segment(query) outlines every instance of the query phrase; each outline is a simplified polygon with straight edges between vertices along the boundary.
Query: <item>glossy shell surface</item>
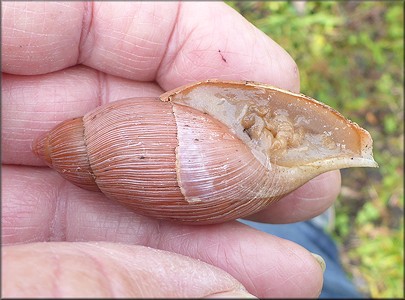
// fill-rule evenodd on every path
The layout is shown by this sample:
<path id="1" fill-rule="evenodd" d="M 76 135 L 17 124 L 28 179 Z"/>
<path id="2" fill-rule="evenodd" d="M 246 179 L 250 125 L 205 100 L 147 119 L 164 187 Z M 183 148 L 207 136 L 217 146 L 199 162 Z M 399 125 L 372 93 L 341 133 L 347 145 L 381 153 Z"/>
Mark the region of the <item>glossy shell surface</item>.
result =
<path id="1" fill-rule="evenodd" d="M 261 83 L 208 80 L 180 87 L 162 94 L 159 98 L 136 98 L 117 101 L 100 107 L 82 117 L 66 121 L 38 139 L 34 145 L 34 151 L 50 166 L 71 182 L 83 188 L 102 192 L 107 196 L 144 215 L 191 224 L 207 224 L 223 222 L 252 214 L 284 196 L 319 174 L 330 170 L 351 167 L 376 167 L 372 154 L 372 140 L 369 133 L 324 104 L 306 96 L 289 92 Z"/>

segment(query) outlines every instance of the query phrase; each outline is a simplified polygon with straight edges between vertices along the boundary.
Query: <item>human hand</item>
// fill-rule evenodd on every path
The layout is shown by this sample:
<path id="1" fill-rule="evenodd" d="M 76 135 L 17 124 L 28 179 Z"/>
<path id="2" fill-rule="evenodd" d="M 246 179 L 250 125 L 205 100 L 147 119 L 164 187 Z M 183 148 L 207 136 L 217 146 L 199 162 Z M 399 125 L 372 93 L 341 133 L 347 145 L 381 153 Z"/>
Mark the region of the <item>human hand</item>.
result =
<path id="1" fill-rule="evenodd" d="M 65 119 L 82 115 L 100 104 L 134 96 L 156 96 L 167 90 L 193 81 L 214 78 L 229 80 L 255 80 L 297 92 L 299 88 L 298 71 L 294 62 L 284 50 L 223 3 L 126 2 L 120 3 L 97 2 L 84 4 L 79 2 L 58 3 L 54 2 L 3 2 L 2 6 L 3 62 L 3 105 L 2 143 L 3 151 L 3 245 L 3 296 L 64 296 L 191 297 L 218 296 L 222 293 L 241 293 L 242 285 L 252 294 L 259 297 L 316 297 L 322 287 L 322 270 L 310 253 L 296 244 L 255 230 L 236 221 L 211 226 L 187 226 L 155 220 L 136 214 L 96 193 L 83 190 L 67 182 L 33 155 L 31 145 L 34 138 Z M 334 171 L 321 175 L 277 203 L 249 218 L 263 222 L 286 223 L 308 219 L 319 214 L 329 207 L 336 197 L 340 186 L 340 172 Z"/>

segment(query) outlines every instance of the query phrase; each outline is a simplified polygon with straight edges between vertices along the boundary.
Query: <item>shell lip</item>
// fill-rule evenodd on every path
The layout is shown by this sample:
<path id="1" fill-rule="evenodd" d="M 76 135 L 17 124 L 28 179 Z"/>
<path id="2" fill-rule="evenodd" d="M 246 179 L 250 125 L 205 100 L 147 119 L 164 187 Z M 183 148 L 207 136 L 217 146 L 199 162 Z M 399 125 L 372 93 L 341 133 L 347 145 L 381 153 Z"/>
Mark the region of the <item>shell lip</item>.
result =
<path id="1" fill-rule="evenodd" d="M 378 164 L 373 158 L 357 157 L 333 157 L 335 158 L 324 159 L 311 162 L 299 167 L 320 167 L 331 170 L 335 169 L 339 169 L 353 167 L 370 167 L 379 168 Z"/>

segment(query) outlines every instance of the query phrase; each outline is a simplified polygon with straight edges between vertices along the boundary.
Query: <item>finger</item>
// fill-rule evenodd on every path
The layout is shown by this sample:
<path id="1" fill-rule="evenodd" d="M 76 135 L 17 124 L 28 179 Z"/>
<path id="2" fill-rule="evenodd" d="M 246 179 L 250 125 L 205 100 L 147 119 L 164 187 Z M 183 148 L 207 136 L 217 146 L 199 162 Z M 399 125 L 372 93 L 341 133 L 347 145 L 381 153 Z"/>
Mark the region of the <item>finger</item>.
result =
<path id="1" fill-rule="evenodd" d="M 341 180 L 340 171 L 336 170 L 322 174 L 313 179 L 277 202 L 270 205 L 256 214 L 249 216 L 247 219 L 259 222 L 272 223 L 292 223 L 307 220 L 321 214 L 333 204 L 340 192 Z"/>
<path id="2" fill-rule="evenodd" d="M 131 97 L 155 97 L 163 92 L 155 83 L 142 83 L 100 73 L 87 67 L 77 66 L 66 70 L 45 75 L 29 76 L 21 76 L 2 74 L 2 111 L 3 115 L 2 128 L 2 162 L 8 164 L 45 165 L 33 153 L 31 148 L 33 140 L 38 136 L 54 127 L 58 123 L 70 118 L 83 115 L 98 106 L 104 103 Z"/>
<path id="3" fill-rule="evenodd" d="M 299 91 L 299 76 L 296 64 L 286 51 L 262 32 L 255 27 L 234 10 L 224 3 L 185 2 L 181 4 L 176 22 L 167 48 L 167 52 L 162 61 L 157 74 L 157 80 L 162 87 L 167 90 L 189 82 L 211 78 L 217 78 L 231 80 L 250 80 L 270 83 L 276 86 L 293 91 Z"/>
<path id="4" fill-rule="evenodd" d="M 148 236 L 148 226 L 154 228 L 156 224 L 149 219 L 133 213 L 126 208 L 108 199 L 100 193 L 91 192 L 77 187 L 63 179 L 60 175 L 50 169 L 46 168 L 3 166 L 3 232 L 3 242 L 8 244 L 49 240 L 80 239 L 82 235 L 84 240 L 101 240 L 114 241 L 122 235 L 125 242 L 134 242 L 130 238 L 133 233 L 133 228 L 142 233 L 144 227 L 147 232 L 144 236 Z M 309 197 L 297 196 L 282 200 L 248 219 L 270 223 L 289 223 L 306 220 L 322 212 L 324 206 L 330 205 L 333 199 L 328 197 L 330 191 L 325 191 L 323 197 L 319 200 L 315 200 L 323 191 L 311 190 L 311 182 L 306 185 L 301 188 L 301 192 Z M 73 222 L 73 226 L 65 223 L 67 221 Z M 315 201 L 315 205 L 308 205 L 311 201 Z M 303 188 L 308 187 L 308 191 Z"/>
<path id="5" fill-rule="evenodd" d="M 227 273 L 217 268 L 197 260 L 184 256 L 160 250 L 139 246 L 105 243 L 35 243 L 22 245 L 3 247 L 2 256 L 3 265 L 2 270 L 2 296 L 7 297 L 48 297 L 52 298 L 79 297 L 109 297 L 113 298 L 122 297 L 202 298 L 209 297 L 254 297 L 247 293 L 244 287 Z"/>
<path id="6" fill-rule="evenodd" d="M 48 3 L 38 2 L 2 2 L 2 72 L 25 75 L 42 74 L 65 68 L 76 64 L 78 60 L 79 47 L 81 36 L 83 17 L 86 9 L 84 4 L 79 2 L 52 2 Z"/>
<path id="7" fill-rule="evenodd" d="M 130 243 L 143 243 L 147 241 L 134 239 L 137 234 L 146 237 L 154 233 L 148 226 L 155 228 L 156 224 L 153 220 L 137 214 L 109 199 L 100 193 L 91 192 L 77 187 L 65 180 L 54 171 L 48 168 L 21 167 L 4 165 L 3 170 L 2 201 L 3 222 L 2 231 L 3 243 L 10 244 L 45 241 L 50 240 L 95 240 L 118 241 Z M 281 207 L 276 213 L 272 213 L 271 209 L 264 213 L 261 219 L 254 219 L 271 223 L 288 223 L 295 222 L 298 217 L 292 213 L 288 204 L 299 206 L 298 201 L 285 199 L 285 207 Z M 312 217 L 312 210 L 302 210 L 300 221 Z M 277 214 L 283 215 L 282 220 Z"/>
<path id="8" fill-rule="evenodd" d="M 51 2 L 45 3 L 9 2 L 2 4 L 3 11 L 2 20 L 3 49 L 2 54 L 3 62 L 2 71 L 14 74 L 26 75 L 43 74 L 63 69 L 81 63 L 97 67 L 107 73 L 138 80 L 149 80 L 153 78 L 166 48 L 166 44 L 173 26 L 177 11 L 178 3 L 128 2 L 115 3 L 101 2 L 81 2 L 63 3 Z"/>
<path id="9" fill-rule="evenodd" d="M 149 226 L 155 228 L 154 220 L 136 214 L 124 207 L 108 199 L 101 193 L 91 192 L 77 187 L 65 180 L 54 171 L 48 168 L 27 167 L 3 165 L 2 196 L 2 244 L 16 244 L 32 242 L 55 241 L 86 241 L 90 240 L 109 241 L 132 243 L 139 243 L 138 235 L 144 236 L 143 231 L 147 230 L 145 238 L 149 232 Z"/>
<path id="10" fill-rule="evenodd" d="M 185 226 L 156 220 L 138 215 L 96 193 L 83 190 L 63 180 L 54 172 L 45 168 L 6 166 L 3 169 L 3 224 L 2 228 L 3 244 L 7 245 L 12 244 L 39 241 L 107 241 L 144 245 L 182 254 L 199 259 L 214 265 L 228 272 L 238 280 L 252 293 L 260 297 L 279 297 L 283 296 L 298 297 L 314 297 L 318 295 L 322 285 L 322 271 L 317 262 L 308 251 L 293 243 L 258 231 L 237 222 L 208 226 Z M 22 191 L 21 186 L 26 187 Z"/>
<path id="11" fill-rule="evenodd" d="M 157 3 L 151 2 L 121 2 L 117 3 L 95 2 L 91 4 L 74 2 L 67 5 L 58 3 L 3 3 L 3 35 L 2 70 L 9 73 L 26 75 L 48 73 L 81 63 L 110 74 L 140 81 L 144 81 L 157 79 L 164 89 L 170 89 L 190 81 L 209 78 L 242 79 L 268 82 L 280 87 L 295 91 L 299 90 L 299 77 L 296 65 L 288 54 L 273 41 L 253 26 L 226 4 L 216 2 L 208 3 L 186 2 L 181 4 L 172 2 Z"/>
<path id="12" fill-rule="evenodd" d="M 307 298 L 318 297 L 321 291 L 323 282 L 322 264 L 309 252 L 297 244 L 257 230 L 235 221 L 218 225 L 206 226 L 186 226 L 171 224 L 162 224 L 159 228 L 160 233 L 157 237 L 149 238 L 148 245 L 193 257 L 214 265 L 226 271 L 242 283 L 250 293 L 260 298 L 291 298 L 302 297 Z"/>

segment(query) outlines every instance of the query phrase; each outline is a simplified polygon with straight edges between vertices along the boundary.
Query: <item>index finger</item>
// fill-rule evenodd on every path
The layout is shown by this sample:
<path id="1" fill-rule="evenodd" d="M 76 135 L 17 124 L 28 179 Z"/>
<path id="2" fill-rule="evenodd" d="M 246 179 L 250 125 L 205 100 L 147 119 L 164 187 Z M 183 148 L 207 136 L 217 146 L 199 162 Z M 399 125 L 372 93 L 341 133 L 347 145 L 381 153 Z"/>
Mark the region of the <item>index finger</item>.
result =
<path id="1" fill-rule="evenodd" d="M 65 3 L 53 2 L 43 3 L 3 2 L 2 31 L 3 38 L 2 71 L 13 74 L 24 75 L 42 74 L 57 71 L 80 63 L 110 74 L 138 81 L 148 81 L 157 80 L 164 89 L 169 89 L 188 82 L 207 78 L 238 79 L 267 82 L 286 89 L 298 91 L 299 87 L 298 71 L 295 63 L 282 48 L 224 3 L 124 2 L 117 3 L 99 2 L 89 3 L 73 2 Z"/>

